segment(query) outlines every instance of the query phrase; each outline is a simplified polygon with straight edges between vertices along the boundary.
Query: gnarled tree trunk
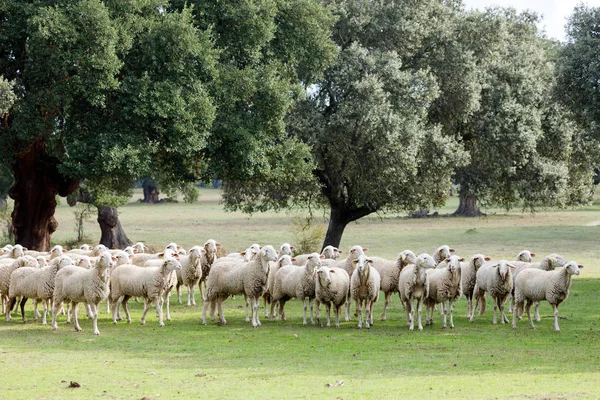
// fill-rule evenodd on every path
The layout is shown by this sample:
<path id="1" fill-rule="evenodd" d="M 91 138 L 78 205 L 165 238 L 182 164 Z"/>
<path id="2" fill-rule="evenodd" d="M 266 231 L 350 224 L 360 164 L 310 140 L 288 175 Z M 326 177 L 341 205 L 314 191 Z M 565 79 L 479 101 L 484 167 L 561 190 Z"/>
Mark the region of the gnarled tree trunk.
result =
<path id="1" fill-rule="evenodd" d="M 459 196 L 459 206 L 456 211 L 451 215 L 456 216 L 463 216 L 472 217 L 485 216 L 486 214 L 480 211 L 477 205 L 477 200 L 475 195 L 469 195 L 461 193 Z"/>
<path id="2" fill-rule="evenodd" d="M 79 181 L 67 178 L 59 173 L 57 167 L 60 161 L 53 157 L 48 156 L 45 151 L 45 144 L 43 140 L 37 140 L 26 151 L 19 155 L 12 167 L 15 181 L 9 192 L 9 196 L 14 200 L 14 208 L 12 214 L 12 220 L 16 242 L 29 249 L 41 251 L 49 251 L 51 235 L 57 228 L 58 224 L 54 216 L 56 204 L 55 195 L 67 196 L 77 188 Z"/>
<path id="3" fill-rule="evenodd" d="M 322 247 L 329 245 L 336 247 L 339 247 L 344 230 L 348 223 L 355 221 L 375 211 L 367 207 L 362 207 L 357 209 L 341 208 L 332 208 L 331 210 L 329 224 L 325 239 Z"/>
<path id="4" fill-rule="evenodd" d="M 100 243 L 112 249 L 122 249 L 132 244 L 125 234 L 118 217 L 117 207 L 102 206 L 98 206 L 98 216 L 97 220 L 101 229 L 101 238 Z"/>
<path id="5" fill-rule="evenodd" d="M 144 197 L 141 201 L 145 203 L 159 203 L 159 196 L 160 192 L 159 192 L 155 183 L 152 179 L 148 178 L 144 178 L 142 182 L 143 193 Z"/>

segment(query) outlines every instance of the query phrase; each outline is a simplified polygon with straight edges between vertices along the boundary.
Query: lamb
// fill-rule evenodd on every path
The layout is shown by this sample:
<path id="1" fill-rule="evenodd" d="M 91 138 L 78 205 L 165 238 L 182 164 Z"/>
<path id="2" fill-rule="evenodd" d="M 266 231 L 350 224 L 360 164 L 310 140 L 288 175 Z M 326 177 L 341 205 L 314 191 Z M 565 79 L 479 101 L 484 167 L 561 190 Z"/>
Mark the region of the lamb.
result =
<path id="1" fill-rule="evenodd" d="M 354 246 L 350 248 L 348 256 L 344 260 L 336 261 L 329 266 L 335 267 L 344 269 L 348 274 L 351 277 L 354 271 L 355 267 L 354 261 L 357 260 L 360 255 L 364 255 L 364 252 L 368 251 L 368 249 L 358 245 L 354 245 Z M 350 321 L 350 299 L 346 304 L 346 309 L 345 320 L 346 322 Z M 355 316 L 358 316 L 357 310 L 358 306 L 358 302 L 356 302 Z"/>
<path id="2" fill-rule="evenodd" d="M 477 303 L 481 300 L 482 302 L 480 310 L 480 316 L 485 312 L 485 302 L 484 295 L 487 290 L 492 297 L 494 302 L 494 309 L 493 324 L 497 323 L 496 311 L 499 309 L 502 324 L 509 322 L 504 312 L 504 304 L 508 295 L 513 291 L 513 279 L 511 270 L 515 269 L 514 265 L 508 261 L 504 260 L 495 262 L 488 262 L 481 266 L 477 272 L 476 277 L 476 284 L 474 290 L 474 296 L 476 303 L 474 308 L 470 317 L 470 322 L 474 321 L 474 309 L 477 308 Z"/>
<path id="3" fill-rule="evenodd" d="M 427 269 L 435 268 L 436 263 L 430 255 L 424 253 L 416 257 L 413 252 L 409 250 L 405 250 L 399 254 L 398 260 L 403 263 L 409 263 L 400 271 L 398 289 L 400 294 L 400 298 L 404 305 L 407 315 L 407 324 L 410 330 L 414 330 L 415 310 L 417 310 L 418 318 L 418 330 L 423 331 L 422 320 L 422 305 L 426 292 L 426 275 Z M 415 309 L 415 299 L 418 303 Z"/>
<path id="4" fill-rule="evenodd" d="M 188 306 L 195 305 L 194 290 L 195 285 L 198 284 L 203 274 L 202 267 L 202 259 L 205 258 L 206 250 L 199 246 L 194 246 L 189 251 L 188 255 L 180 257 L 181 270 L 177 271 L 179 276 L 181 276 L 181 284 L 186 285 L 188 290 L 188 299 L 187 304 Z M 180 298 L 180 285 L 178 280 L 177 286 L 177 290 L 179 302 L 181 303 Z"/>
<path id="5" fill-rule="evenodd" d="M 455 255 L 451 255 L 442 263 L 446 265 L 444 268 L 437 268 L 427 271 L 426 276 L 424 302 L 426 306 L 426 325 L 432 325 L 434 309 L 436 304 L 441 303 L 441 314 L 443 318 L 442 328 L 445 329 L 447 325 L 447 315 L 449 309 L 450 319 L 450 328 L 454 329 L 453 318 L 453 303 L 461 297 L 461 263 L 465 260 Z M 446 307 L 446 301 L 448 301 L 448 307 Z"/>
<path id="6" fill-rule="evenodd" d="M 296 258 L 293 258 L 289 255 L 280 255 L 279 259 L 274 263 L 270 264 L 270 270 L 267 282 L 267 289 L 263 295 L 265 314 L 265 318 L 273 319 L 273 315 L 269 315 L 268 308 L 268 304 L 272 304 L 272 296 L 276 272 L 282 267 L 288 265 L 292 265 Z"/>
<path id="7" fill-rule="evenodd" d="M 113 323 L 117 323 L 117 312 L 118 308 L 117 301 L 123 296 L 121 303 L 125 311 L 128 323 L 131 323 L 131 317 L 127 305 L 128 300 L 134 296 L 143 297 L 145 300 L 144 309 L 141 320 L 141 324 L 144 325 L 146 320 L 146 315 L 152 303 L 155 302 L 160 327 L 164 326 L 162 309 L 163 305 L 162 297 L 165 291 L 167 281 L 174 271 L 181 269 L 181 264 L 174 257 L 167 257 L 160 261 L 160 266 L 154 267 L 142 267 L 131 264 L 124 264 L 114 268 L 111 276 L 109 301 L 111 305 Z"/>
<path id="8" fill-rule="evenodd" d="M 52 260 L 51 264 L 42 268 L 35 266 L 19 268 L 13 271 L 10 278 L 9 299 L 9 305 L 7 308 L 5 317 L 6 321 L 10 321 L 10 311 L 13 307 L 18 296 L 22 297 L 20 304 L 22 321 L 26 322 L 24 307 L 28 298 L 34 299 L 34 320 L 38 319 L 37 304 L 40 300 L 43 304 L 44 310 L 42 324 L 46 326 L 47 320 L 47 315 L 49 311 L 48 302 L 53 296 L 55 281 L 55 276 L 59 269 L 66 266 L 74 264 L 69 256 L 59 256 Z"/>
<path id="9" fill-rule="evenodd" d="M 331 260 L 335 261 L 339 256 L 343 252 L 336 247 L 329 245 L 324 247 L 321 253 L 324 257 L 324 260 Z M 295 260 L 294 265 L 299 265 L 297 266 L 305 265 L 307 260 L 310 253 L 308 254 L 303 254 L 295 256 L 296 262 Z"/>
<path id="10" fill-rule="evenodd" d="M 447 245 L 442 245 L 435 250 L 433 254 L 433 258 L 436 263 L 436 265 L 438 265 L 443 261 L 447 259 L 455 250 Z"/>
<path id="11" fill-rule="evenodd" d="M 558 323 L 558 306 L 568 297 L 573 275 L 580 275 L 580 269 L 584 267 L 571 260 L 558 270 L 548 271 L 536 269 L 529 269 L 522 271 L 516 279 L 514 292 L 516 308 L 513 313 L 512 326 L 516 330 L 516 318 L 519 310 L 522 312 L 525 301 L 528 301 L 525 307 L 531 328 L 535 329 L 530 312 L 530 308 L 533 302 L 538 302 L 544 300 L 548 301 L 553 308 L 554 314 L 554 331 L 560 331 Z"/>
<path id="12" fill-rule="evenodd" d="M 206 325 L 206 311 L 209 304 L 216 302 L 218 306 L 218 310 L 221 324 L 225 326 L 226 322 L 222 309 L 222 302 L 230 295 L 243 294 L 252 300 L 252 326 L 257 327 L 261 325 L 259 318 L 258 307 L 258 301 L 266 289 L 270 266 L 268 261 L 273 261 L 277 259 L 277 253 L 272 246 L 268 245 L 260 249 L 259 253 L 251 261 L 240 266 L 234 259 L 231 263 L 214 264 L 207 280 L 206 297 L 204 304 L 202 316 L 202 323 Z"/>
<path id="13" fill-rule="evenodd" d="M 315 269 L 315 288 L 316 318 L 317 322 L 322 326 L 319 316 L 319 309 L 320 303 L 324 303 L 327 311 L 327 327 L 331 327 L 331 321 L 330 317 L 331 311 L 331 307 L 333 304 L 335 315 L 335 326 L 339 329 L 339 319 L 342 305 L 346 303 L 348 299 L 350 278 L 346 271 L 340 268 L 324 266 Z"/>
<path id="14" fill-rule="evenodd" d="M 279 315 L 282 320 L 286 320 L 284 307 L 287 300 L 294 298 L 301 299 L 303 303 L 304 314 L 303 321 L 303 325 L 307 325 L 306 314 L 308 305 L 310 305 L 310 316 L 311 324 L 315 323 L 313 316 L 313 301 L 315 297 L 315 289 L 314 270 L 322 265 L 320 260 L 323 256 L 318 253 L 312 253 L 308 258 L 306 265 L 300 267 L 292 265 L 282 266 L 275 275 L 272 294 L 271 315 L 272 317 L 275 303 L 279 301 Z"/>
<path id="15" fill-rule="evenodd" d="M 467 318 L 470 318 L 471 314 L 473 311 L 473 294 L 476 281 L 476 274 L 479 268 L 486 262 L 492 260 L 488 257 L 487 257 L 482 254 L 474 254 L 468 262 L 461 262 L 461 283 L 462 291 L 467 301 Z"/>
<path id="16" fill-rule="evenodd" d="M 30 256 L 22 256 L 16 259 L 9 258 L 3 261 L 0 265 L 0 295 L 2 302 L 2 313 L 6 313 L 8 307 L 10 280 L 12 272 L 18 268 L 28 266 L 38 267 L 39 265 L 36 259 Z"/>
<path id="17" fill-rule="evenodd" d="M 53 330 L 57 330 L 58 326 L 56 322 L 57 313 L 63 302 L 67 299 L 71 301 L 74 326 L 76 331 L 82 331 L 78 321 L 78 303 L 83 302 L 89 304 L 92 310 L 94 335 L 100 335 L 97 325 L 98 313 L 98 304 L 103 300 L 107 298 L 109 287 L 109 274 L 113 264 L 112 256 L 109 252 L 105 251 L 98 256 L 95 267 L 91 269 L 85 269 L 74 266 L 69 266 L 62 268 L 56 273 L 55 284 L 53 299 L 54 303 L 53 305 L 52 326 Z"/>
<path id="18" fill-rule="evenodd" d="M 372 267 L 372 260 L 361 254 L 355 262 L 356 266 L 351 278 L 350 287 L 350 292 L 352 297 L 357 303 L 359 317 L 358 328 L 362 328 L 363 320 L 363 302 L 366 313 L 366 327 L 368 330 L 373 323 L 372 313 L 373 309 L 373 304 L 378 300 L 380 288 L 380 276 L 378 271 Z"/>

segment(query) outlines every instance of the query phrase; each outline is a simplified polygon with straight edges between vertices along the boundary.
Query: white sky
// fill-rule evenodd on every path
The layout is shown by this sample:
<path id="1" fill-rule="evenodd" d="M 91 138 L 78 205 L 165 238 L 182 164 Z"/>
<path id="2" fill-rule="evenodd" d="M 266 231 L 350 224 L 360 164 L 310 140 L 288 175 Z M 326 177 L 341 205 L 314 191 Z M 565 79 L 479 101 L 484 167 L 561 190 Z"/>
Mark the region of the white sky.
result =
<path id="1" fill-rule="evenodd" d="M 539 27 L 545 31 L 548 37 L 560 40 L 565 42 L 565 32 L 564 27 L 568 17 L 572 12 L 576 5 L 583 3 L 588 6 L 593 7 L 600 7 L 600 0 L 588 0 L 584 1 L 576 0 L 463 0 L 467 9 L 484 9 L 491 6 L 512 7 L 519 11 L 528 10 L 534 11 L 542 16 L 542 19 Z"/>

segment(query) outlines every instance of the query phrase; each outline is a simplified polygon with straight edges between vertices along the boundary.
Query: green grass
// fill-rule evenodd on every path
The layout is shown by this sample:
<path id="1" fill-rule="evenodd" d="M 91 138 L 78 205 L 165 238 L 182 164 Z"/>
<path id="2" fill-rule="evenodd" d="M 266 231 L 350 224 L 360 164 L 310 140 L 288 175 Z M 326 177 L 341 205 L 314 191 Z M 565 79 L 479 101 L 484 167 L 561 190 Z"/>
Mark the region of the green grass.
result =
<path id="1" fill-rule="evenodd" d="M 378 321 L 383 306 L 382 297 L 375 307 L 375 326 L 371 329 L 356 330 L 356 321 L 343 322 L 340 329 L 302 326 L 302 309 L 296 300 L 286 303 L 288 321 L 266 321 L 256 330 L 245 323 L 241 296 L 225 301 L 226 326 L 200 324 L 201 300 L 195 308 L 177 304 L 172 295 L 172 321 L 160 329 L 153 311 L 149 311 L 146 326 L 140 326 L 141 305 L 131 304 L 133 323 L 112 324 L 103 306 L 99 321 L 100 337 L 93 336 L 91 324 L 80 311 L 82 333 L 78 333 L 60 317 L 58 332 L 32 321 L 23 324 L 15 314 L 11 322 L 0 321 L 0 354 L 2 398 L 19 399 L 92 398 L 124 399 L 157 398 L 308 398 L 345 399 L 368 398 L 495 398 L 564 399 L 600 397 L 600 268 L 597 263 L 600 227 L 585 225 L 600 219 L 600 204 L 597 200 L 593 206 L 575 210 L 547 210 L 534 215 L 487 210 L 490 216 L 480 219 L 447 218 L 408 220 L 394 214 L 364 219 L 348 227 L 341 246 L 344 250 L 357 243 L 369 248 L 369 254 L 392 257 L 405 248 L 429 252 L 442 243 L 450 244 L 463 256 L 480 251 L 493 257 L 512 258 L 525 247 L 541 255 L 554 251 L 586 265 L 581 276 L 574 279 L 570 297 L 560 306 L 560 334 L 553 331 L 550 305 L 541 304 L 542 321 L 532 331 L 525 320 L 519 322 L 516 332 L 506 325 L 492 325 L 491 307 L 471 325 L 466 319 L 464 299 L 455 306 L 455 330 L 441 330 L 438 312 L 434 325 L 421 332 L 408 332 L 397 296 L 393 298 L 387 322 Z M 199 204 L 146 205 L 133 202 L 121 208 L 121 220 L 130 240 L 142 240 L 159 247 L 173 240 L 187 247 L 213 237 L 233 252 L 254 242 L 277 245 L 284 241 L 292 241 L 291 214 L 266 213 L 249 218 L 240 213 L 224 214 L 218 203 L 219 191 L 204 190 Z M 53 238 L 57 243 L 74 238 L 72 211 L 63 203 L 56 212 L 60 226 Z M 96 243 L 100 235 L 96 223 L 88 223 L 86 230 Z M 453 198 L 441 213 L 451 212 L 456 205 Z M 343 386 L 328 388 L 326 384 L 344 380 Z M 78 389 L 67 388 L 71 380 L 82 385 Z M 26 316 L 32 320 L 31 305 Z"/>

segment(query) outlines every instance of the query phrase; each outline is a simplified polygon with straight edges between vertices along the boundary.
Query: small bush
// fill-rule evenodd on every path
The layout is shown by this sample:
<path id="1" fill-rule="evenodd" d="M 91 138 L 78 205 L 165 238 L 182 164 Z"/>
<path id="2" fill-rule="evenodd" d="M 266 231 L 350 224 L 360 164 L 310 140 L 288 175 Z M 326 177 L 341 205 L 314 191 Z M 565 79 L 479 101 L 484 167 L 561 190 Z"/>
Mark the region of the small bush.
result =
<path id="1" fill-rule="evenodd" d="M 0 207 L 0 246 L 4 246 L 6 244 L 10 244 L 14 243 L 14 232 L 12 222 L 11 212 L 9 210 L 7 201 Z"/>
<path id="2" fill-rule="evenodd" d="M 296 254 L 305 254 L 315 252 L 319 252 L 325 236 L 325 229 L 320 225 L 313 224 L 313 217 L 307 217 L 297 216 L 292 219 L 292 226 L 291 230 L 294 238 L 294 245 L 296 248 Z"/>

